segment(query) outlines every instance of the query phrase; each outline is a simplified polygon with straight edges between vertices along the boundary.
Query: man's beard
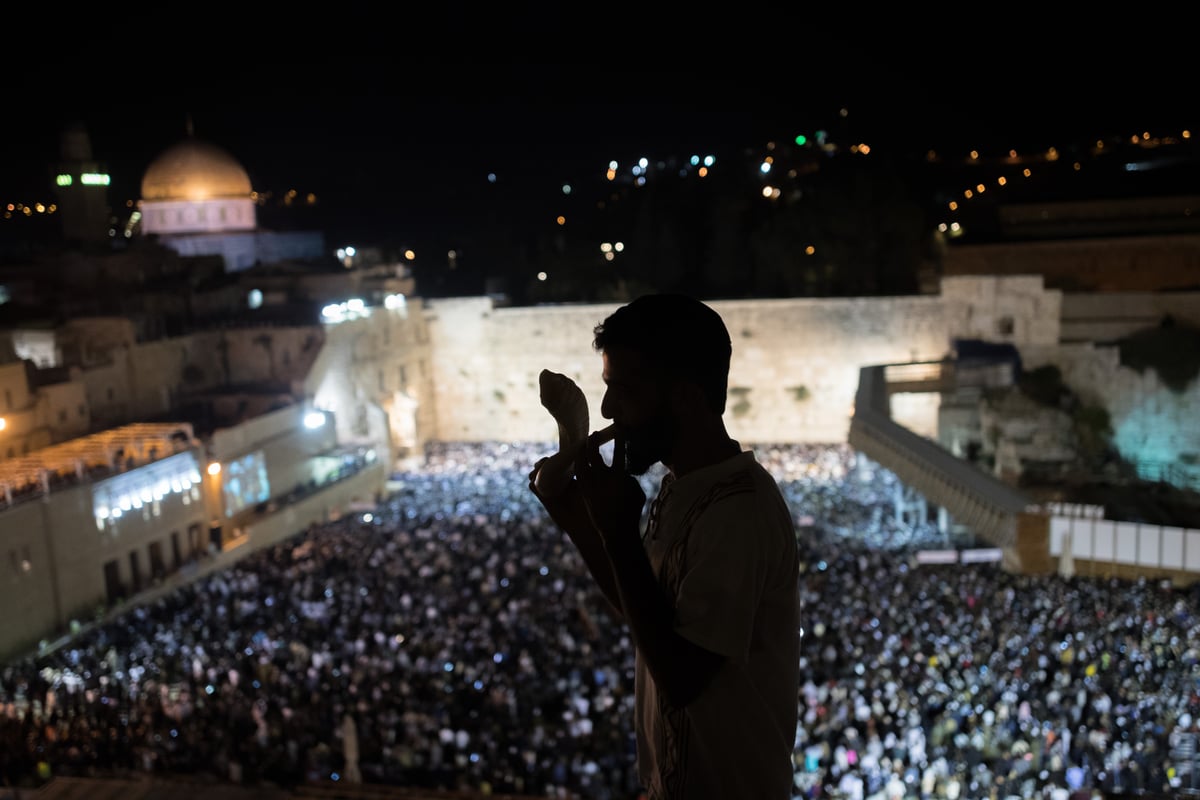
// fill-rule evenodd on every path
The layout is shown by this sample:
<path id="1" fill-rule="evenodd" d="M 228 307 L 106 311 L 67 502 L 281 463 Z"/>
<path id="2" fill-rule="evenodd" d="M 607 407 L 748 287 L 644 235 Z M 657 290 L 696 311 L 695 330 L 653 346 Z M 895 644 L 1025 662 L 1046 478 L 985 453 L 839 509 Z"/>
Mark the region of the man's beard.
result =
<path id="1" fill-rule="evenodd" d="M 675 436 L 673 422 L 667 414 L 660 414 L 637 428 L 626 433 L 624 470 L 630 475 L 639 476 L 644 474 L 656 463 L 669 461 L 674 446 Z"/>

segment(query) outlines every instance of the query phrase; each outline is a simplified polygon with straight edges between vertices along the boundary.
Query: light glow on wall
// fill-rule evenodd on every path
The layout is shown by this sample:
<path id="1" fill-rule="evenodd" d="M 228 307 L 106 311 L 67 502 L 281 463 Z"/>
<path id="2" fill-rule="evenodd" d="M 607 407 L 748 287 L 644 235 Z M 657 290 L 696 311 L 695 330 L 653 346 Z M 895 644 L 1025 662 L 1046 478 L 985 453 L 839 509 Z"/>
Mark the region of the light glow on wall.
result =
<path id="1" fill-rule="evenodd" d="M 97 483 L 93 490 L 93 512 L 98 530 L 103 530 L 131 512 L 143 512 L 143 518 L 161 515 L 161 503 L 172 496 L 178 496 L 184 505 L 200 500 L 199 485 L 201 478 L 199 464 L 194 453 L 187 452 L 176 454 Z"/>

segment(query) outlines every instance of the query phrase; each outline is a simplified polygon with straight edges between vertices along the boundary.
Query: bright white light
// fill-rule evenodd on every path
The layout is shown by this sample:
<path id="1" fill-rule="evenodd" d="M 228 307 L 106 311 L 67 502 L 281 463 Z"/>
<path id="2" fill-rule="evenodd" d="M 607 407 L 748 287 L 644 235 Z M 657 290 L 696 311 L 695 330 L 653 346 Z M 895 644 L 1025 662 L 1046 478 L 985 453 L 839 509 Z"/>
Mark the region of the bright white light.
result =
<path id="1" fill-rule="evenodd" d="M 690 162 L 694 167 L 700 163 L 700 158 L 697 154 L 690 157 Z"/>
<path id="2" fill-rule="evenodd" d="M 401 309 L 406 307 L 406 298 L 404 294 L 390 294 L 384 298 L 384 307 L 390 310 Z"/>
<path id="3" fill-rule="evenodd" d="M 252 289 L 248 294 L 248 307 L 251 309 L 256 309 L 261 307 L 263 303 L 263 293 L 258 289 Z"/>
<path id="4" fill-rule="evenodd" d="M 712 166 L 715 162 L 715 157 L 711 155 L 705 157 L 704 162 L 705 166 Z"/>
<path id="5" fill-rule="evenodd" d="M 542 281 L 546 281 L 548 277 L 546 272 L 542 271 L 542 272 L 537 273 L 537 280 Z"/>
<path id="6" fill-rule="evenodd" d="M 304 427 L 311 430 L 321 428 L 325 423 L 326 417 L 323 412 L 314 410 L 305 414 L 303 421 Z"/>
<path id="7" fill-rule="evenodd" d="M 352 246 L 345 247 L 345 252 L 346 256 L 353 258 L 356 254 L 356 248 Z"/>
<path id="8" fill-rule="evenodd" d="M 771 171 L 771 164 L 768 162 L 763 162 L 759 168 L 761 173 L 766 174 Z"/>
<path id="9" fill-rule="evenodd" d="M 564 184 L 562 187 L 562 191 L 564 195 L 570 195 L 572 190 L 571 186 L 568 184 Z"/>
<path id="10" fill-rule="evenodd" d="M 221 473 L 221 464 L 218 462 L 211 462 L 207 468 L 207 473 L 211 476 L 215 476 Z"/>
<path id="11" fill-rule="evenodd" d="M 324 306 L 321 312 L 323 321 L 329 324 L 334 324 L 370 315 L 370 309 L 362 299 L 352 299 L 340 304 L 331 304 Z"/>
<path id="12" fill-rule="evenodd" d="M 638 163 L 641 169 L 646 169 L 649 163 L 647 158 L 644 157 L 640 159 Z"/>

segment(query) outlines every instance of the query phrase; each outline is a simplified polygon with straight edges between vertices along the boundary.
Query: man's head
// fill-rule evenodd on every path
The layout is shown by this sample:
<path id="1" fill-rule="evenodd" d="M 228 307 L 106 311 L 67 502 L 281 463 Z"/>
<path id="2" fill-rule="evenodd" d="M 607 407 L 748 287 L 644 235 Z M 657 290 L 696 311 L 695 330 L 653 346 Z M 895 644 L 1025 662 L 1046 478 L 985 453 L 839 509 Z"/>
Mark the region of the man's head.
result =
<path id="1" fill-rule="evenodd" d="M 723 320 L 710 306 L 684 294 L 651 294 L 640 297 L 617 310 L 595 327 L 593 346 L 604 355 L 604 376 L 607 387 L 602 405 L 602 415 L 615 421 L 626 436 L 627 470 L 640 475 L 659 460 L 668 463 L 677 450 L 681 429 L 691 420 L 719 418 L 725 410 L 732 341 Z"/>

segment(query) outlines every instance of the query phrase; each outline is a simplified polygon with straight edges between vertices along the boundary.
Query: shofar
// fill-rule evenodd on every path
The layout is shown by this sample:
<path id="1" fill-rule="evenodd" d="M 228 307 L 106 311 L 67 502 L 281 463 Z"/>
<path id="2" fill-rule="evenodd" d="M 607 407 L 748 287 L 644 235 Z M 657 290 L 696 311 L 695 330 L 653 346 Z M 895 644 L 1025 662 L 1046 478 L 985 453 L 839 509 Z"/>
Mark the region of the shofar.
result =
<path id="1" fill-rule="evenodd" d="M 568 376 L 543 369 L 539 377 L 540 402 L 551 414 L 557 423 L 559 438 L 559 450 L 545 461 L 535 477 L 535 487 L 543 496 L 554 496 L 564 491 L 573 474 L 574 459 L 577 454 L 578 445 L 585 440 L 588 434 L 589 416 L 587 401 L 581 389 Z"/>

